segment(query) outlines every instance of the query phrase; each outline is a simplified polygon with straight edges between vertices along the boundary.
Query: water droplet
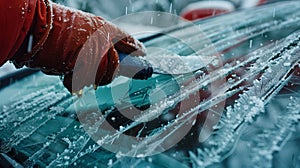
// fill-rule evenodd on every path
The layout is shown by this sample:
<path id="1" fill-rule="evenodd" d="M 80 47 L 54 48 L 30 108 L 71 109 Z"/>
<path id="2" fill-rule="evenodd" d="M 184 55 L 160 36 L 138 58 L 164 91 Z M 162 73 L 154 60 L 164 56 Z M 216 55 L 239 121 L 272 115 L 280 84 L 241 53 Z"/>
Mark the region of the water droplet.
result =
<path id="1" fill-rule="evenodd" d="M 283 64 L 286 68 L 287 67 L 291 66 L 291 63 L 290 62 L 286 62 Z"/>

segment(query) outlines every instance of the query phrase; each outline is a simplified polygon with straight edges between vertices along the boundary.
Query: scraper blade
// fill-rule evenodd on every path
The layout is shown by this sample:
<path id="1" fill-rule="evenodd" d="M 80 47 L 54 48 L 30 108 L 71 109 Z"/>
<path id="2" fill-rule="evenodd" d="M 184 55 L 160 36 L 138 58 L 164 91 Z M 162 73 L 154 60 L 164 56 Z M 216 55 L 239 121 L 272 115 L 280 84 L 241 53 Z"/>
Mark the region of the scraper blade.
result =
<path id="1" fill-rule="evenodd" d="M 146 79 L 150 77 L 153 73 L 158 74 L 180 75 L 182 74 L 193 73 L 202 69 L 205 69 L 208 65 L 213 63 L 216 59 L 213 57 L 195 55 L 187 56 L 181 56 L 174 54 L 163 54 L 155 56 L 151 55 L 151 56 L 138 57 L 125 54 L 119 54 L 120 62 L 120 70 L 122 75 L 128 76 L 129 73 L 138 72 L 135 74 L 137 78 L 133 77 L 133 78 L 138 79 L 143 78 L 141 79 Z"/>

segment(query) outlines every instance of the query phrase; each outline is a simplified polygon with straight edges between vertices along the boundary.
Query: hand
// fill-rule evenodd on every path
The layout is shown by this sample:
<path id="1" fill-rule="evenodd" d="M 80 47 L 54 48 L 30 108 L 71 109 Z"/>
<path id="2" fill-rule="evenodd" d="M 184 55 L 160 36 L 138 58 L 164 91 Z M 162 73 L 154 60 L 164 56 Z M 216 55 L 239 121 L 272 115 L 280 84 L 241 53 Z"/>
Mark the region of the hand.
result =
<path id="1" fill-rule="evenodd" d="M 58 4 L 52 3 L 52 10 L 47 10 L 46 16 L 54 16 L 52 17 L 46 17 L 40 16 L 39 6 L 37 7 L 36 18 L 33 24 L 30 32 L 24 42 L 21 48 L 28 48 L 29 39 L 33 37 L 33 45 L 32 50 L 28 53 L 21 49 L 12 60 L 17 67 L 25 65 L 29 67 L 41 69 L 44 73 L 54 75 L 60 75 L 64 76 L 63 81 L 65 87 L 71 92 L 77 92 L 85 86 L 93 84 L 96 86 L 108 84 L 112 81 L 118 70 L 119 61 L 118 52 L 128 54 L 139 56 L 145 55 L 145 49 L 142 44 L 126 33 L 111 23 L 97 16 L 79 11 L 67 8 Z"/>

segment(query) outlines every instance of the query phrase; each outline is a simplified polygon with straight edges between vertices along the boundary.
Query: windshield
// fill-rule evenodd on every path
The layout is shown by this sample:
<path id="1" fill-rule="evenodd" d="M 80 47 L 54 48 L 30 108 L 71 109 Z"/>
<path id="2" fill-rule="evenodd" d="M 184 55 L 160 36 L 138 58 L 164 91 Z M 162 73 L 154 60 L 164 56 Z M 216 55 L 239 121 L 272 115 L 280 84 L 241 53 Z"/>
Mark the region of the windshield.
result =
<path id="1" fill-rule="evenodd" d="M 192 73 L 171 75 L 158 73 L 148 80 L 143 81 L 133 80 L 123 77 L 119 77 L 110 85 L 98 88 L 94 93 L 96 103 L 88 104 L 90 97 L 82 98 L 70 95 L 57 77 L 50 77 L 40 73 L 29 76 L 0 90 L 0 134 L 1 144 L 0 149 L 4 156 L 15 160 L 17 164 L 28 166 L 39 165 L 43 167 L 70 166 L 88 166 L 105 167 L 110 166 L 121 167 L 125 164 L 136 165 L 133 167 L 179 167 L 228 166 L 237 165 L 241 167 L 247 164 L 260 166 L 266 164 L 290 167 L 299 161 L 294 155 L 299 156 L 299 112 L 299 72 L 293 67 L 298 67 L 299 59 L 300 31 L 300 2 L 286 2 L 267 5 L 262 7 L 244 10 L 206 20 L 196 22 L 202 33 L 201 38 L 194 32 L 189 30 L 189 26 L 180 26 L 161 35 L 148 39 L 143 43 L 148 47 L 161 47 L 181 57 L 196 56 L 215 56 L 223 63 L 215 65 L 211 62 L 207 63 L 203 68 Z M 176 145 L 165 151 L 152 156 L 142 157 L 129 157 L 110 152 L 99 145 L 99 138 L 96 144 L 93 135 L 97 134 L 103 123 L 96 119 L 101 115 L 116 130 L 120 133 L 135 137 L 148 137 L 129 152 L 135 152 L 141 150 L 145 144 L 163 148 L 163 141 L 157 141 L 157 136 L 166 141 L 174 132 L 162 133 L 164 129 L 171 128 L 175 130 L 180 128 L 176 123 L 182 123 L 192 127 Z M 118 139 L 119 134 L 108 134 L 107 138 L 101 139 L 103 144 L 111 144 Z M 137 115 L 136 122 L 126 115 L 135 114 L 136 109 L 143 112 Z M 175 40 L 174 36 L 183 38 L 185 42 Z M 203 131 L 211 131 L 211 136 L 204 135 Z M 163 53 L 157 51 L 150 54 L 158 56 Z M 88 131 L 94 131 L 92 137 Z M 79 123 L 83 120 L 89 123 Z M 189 44 L 196 44 L 191 48 Z M 102 128 L 102 132 L 108 131 Z M 82 101 L 86 103 L 81 106 Z M 198 100 L 193 102 L 188 100 Z"/>

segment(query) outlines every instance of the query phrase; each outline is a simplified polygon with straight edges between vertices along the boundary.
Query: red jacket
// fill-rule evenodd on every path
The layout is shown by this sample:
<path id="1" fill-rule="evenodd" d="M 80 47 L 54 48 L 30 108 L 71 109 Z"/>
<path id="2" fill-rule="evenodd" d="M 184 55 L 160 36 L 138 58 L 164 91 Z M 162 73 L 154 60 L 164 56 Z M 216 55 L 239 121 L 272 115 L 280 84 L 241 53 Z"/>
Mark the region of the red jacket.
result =
<path id="1" fill-rule="evenodd" d="M 64 75 L 64 84 L 69 91 L 76 92 L 85 86 L 93 84 L 98 85 L 103 85 L 111 82 L 117 71 L 119 61 L 118 56 L 118 52 L 129 54 L 135 51 L 135 55 L 144 55 L 144 50 L 143 45 L 130 36 L 119 29 L 114 25 L 97 16 L 77 10 L 72 9 L 53 3 L 48 0 L 0 0 L 0 32 L 1 36 L 0 43 L 0 66 L 10 59 L 18 68 L 24 66 L 40 69 L 47 74 Z M 74 76 L 77 80 L 75 85 L 72 83 Z"/>
<path id="2" fill-rule="evenodd" d="M 31 26 L 34 21 L 34 17 L 36 13 L 36 16 L 35 20 L 38 20 L 39 23 L 44 25 L 50 22 L 50 20 L 47 16 L 47 10 L 50 10 L 49 6 L 46 5 L 43 0 L 4 0 L 0 2 L 0 34 L 1 39 L 0 42 L 0 66 L 13 57 L 21 46 L 26 36 L 29 31 Z M 47 30 L 42 32 L 45 34 L 50 33 Z"/>

